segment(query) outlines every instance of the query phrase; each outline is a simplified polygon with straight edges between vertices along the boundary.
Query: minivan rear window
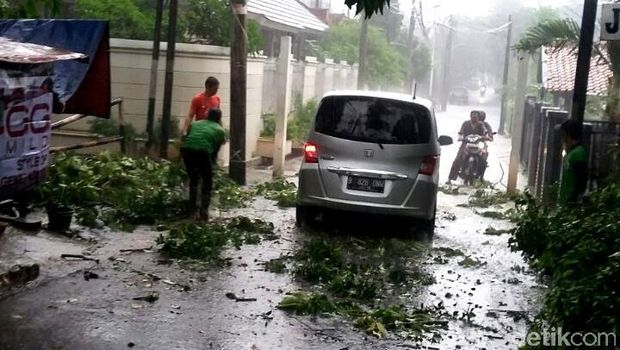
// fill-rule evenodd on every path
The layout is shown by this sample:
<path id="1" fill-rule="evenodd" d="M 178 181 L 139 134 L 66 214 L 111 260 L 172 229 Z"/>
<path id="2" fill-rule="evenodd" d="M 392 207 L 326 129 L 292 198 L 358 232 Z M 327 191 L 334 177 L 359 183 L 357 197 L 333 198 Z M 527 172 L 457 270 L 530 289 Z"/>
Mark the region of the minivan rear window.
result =
<path id="1" fill-rule="evenodd" d="M 315 124 L 315 131 L 322 134 L 344 139 L 363 142 L 387 144 L 423 144 L 429 142 L 431 131 L 431 117 L 428 109 L 420 105 L 394 100 L 370 97 L 350 96 L 334 96 L 323 99 L 317 113 Z"/>

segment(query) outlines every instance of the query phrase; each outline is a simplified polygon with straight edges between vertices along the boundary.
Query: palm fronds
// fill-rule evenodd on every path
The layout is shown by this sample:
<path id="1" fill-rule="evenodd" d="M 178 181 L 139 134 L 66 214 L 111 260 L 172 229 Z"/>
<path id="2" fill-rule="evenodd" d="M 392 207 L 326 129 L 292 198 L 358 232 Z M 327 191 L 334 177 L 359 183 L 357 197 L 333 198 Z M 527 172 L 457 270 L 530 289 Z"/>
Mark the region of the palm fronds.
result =
<path id="1" fill-rule="evenodd" d="M 559 48 L 563 47 L 568 44 L 576 46 L 579 40 L 580 32 L 580 27 L 578 23 L 571 19 L 567 18 L 565 19 L 553 19 L 540 22 L 533 26 L 527 29 L 519 41 L 514 45 L 514 49 L 522 51 L 534 52 L 543 46 L 553 46 Z"/>

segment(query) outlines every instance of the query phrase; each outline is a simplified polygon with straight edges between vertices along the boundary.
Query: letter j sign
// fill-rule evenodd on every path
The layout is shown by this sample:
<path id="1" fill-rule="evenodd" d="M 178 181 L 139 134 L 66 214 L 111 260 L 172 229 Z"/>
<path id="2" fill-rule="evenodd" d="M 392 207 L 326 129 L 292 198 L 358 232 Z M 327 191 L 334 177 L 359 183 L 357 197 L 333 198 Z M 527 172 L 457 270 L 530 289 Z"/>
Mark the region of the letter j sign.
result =
<path id="1" fill-rule="evenodd" d="M 602 4 L 601 25 L 601 40 L 620 40 L 620 3 L 615 3 L 611 4 Z"/>

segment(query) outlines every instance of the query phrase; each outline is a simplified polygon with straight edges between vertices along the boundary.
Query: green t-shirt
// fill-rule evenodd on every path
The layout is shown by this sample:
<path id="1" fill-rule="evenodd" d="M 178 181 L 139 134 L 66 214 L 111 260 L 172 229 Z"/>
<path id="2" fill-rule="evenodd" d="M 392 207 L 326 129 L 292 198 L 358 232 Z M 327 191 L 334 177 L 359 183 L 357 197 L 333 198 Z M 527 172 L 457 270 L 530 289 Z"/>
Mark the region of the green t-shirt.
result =
<path id="1" fill-rule="evenodd" d="M 587 185 L 588 157 L 586 149 L 582 145 L 577 144 L 567 153 L 563 161 L 562 177 L 561 178 L 559 196 L 559 205 L 563 206 L 571 202 L 576 202 L 584 192 Z"/>
<path id="2" fill-rule="evenodd" d="M 222 126 L 215 122 L 208 120 L 200 120 L 192 123 L 187 136 L 183 141 L 182 146 L 184 148 L 196 150 L 207 151 L 213 156 L 218 151 L 220 147 L 225 141 L 225 131 Z"/>

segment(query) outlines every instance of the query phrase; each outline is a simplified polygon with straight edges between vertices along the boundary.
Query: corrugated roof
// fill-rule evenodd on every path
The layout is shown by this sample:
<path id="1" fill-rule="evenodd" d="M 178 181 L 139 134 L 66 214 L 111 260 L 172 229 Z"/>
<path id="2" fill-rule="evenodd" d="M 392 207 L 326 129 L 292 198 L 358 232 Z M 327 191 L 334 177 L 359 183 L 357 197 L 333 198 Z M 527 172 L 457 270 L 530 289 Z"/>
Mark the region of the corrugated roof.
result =
<path id="1" fill-rule="evenodd" d="M 63 60 L 82 59 L 88 57 L 85 55 L 80 53 L 76 53 L 62 49 L 41 45 L 19 42 L 0 36 L 0 61 L 12 63 L 21 63 L 32 64 L 53 62 Z"/>
<path id="2" fill-rule="evenodd" d="M 574 88 L 574 82 L 577 59 L 577 51 L 575 47 L 571 46 L 566 46 L 561 48 L 543 47 L 542 62 L 543 85 L 549 92 L 564 93 L 572 92 Z M 588 94 L 595 95 L 599 95 L 606 94 L 608 89 L 608 82 L 613 74 L 607 62 L 609 60 L 607 52 L 602 46 L 600 49 L 605 58 L 600 57 L 600 55 L 594 55 L 591 60 L 588 85 Z"/>
<path id="3" fill-rule="evenodd" d="M 262 17 L 270 21 L 298 31 L 313 31 L 324 32 L 329 26 L 323 22 L 310 12 L 308 8 L 297 0 L 249 0 L 247 3 L 247 10 L 250 16 L 258 17 Z"/>

